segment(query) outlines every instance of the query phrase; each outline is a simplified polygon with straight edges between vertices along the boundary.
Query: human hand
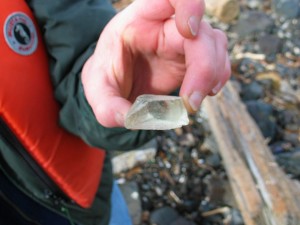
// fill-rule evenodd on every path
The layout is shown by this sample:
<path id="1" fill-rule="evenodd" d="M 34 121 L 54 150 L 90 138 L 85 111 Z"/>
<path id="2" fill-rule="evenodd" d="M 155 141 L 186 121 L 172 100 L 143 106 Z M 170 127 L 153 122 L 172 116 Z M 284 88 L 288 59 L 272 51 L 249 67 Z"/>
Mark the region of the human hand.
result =
<path id="1" fill-rule="evenodd" d="M 91 106 L 98 121 L 104 126 L 109 127 L 124 126 L 124 118 L 136 97 L 142 94 L 168 94 L 180 87 L 180 96 L 182 96 L 189 111 L 196 111 L 205 96 L 216 94 L 229 78 L 231 72 L 229 59 L 227 51 L 227 39 L 223 32 L 212 28 L 208 23 L 201 20 L 204 12 L 204 5 L 203 0 L 135 0 L 132 4 L 113 18 L 103 31 L 99 39 L 94 53 L 85 64 L 82 74 L 82 81 L 87 100 Z"/>

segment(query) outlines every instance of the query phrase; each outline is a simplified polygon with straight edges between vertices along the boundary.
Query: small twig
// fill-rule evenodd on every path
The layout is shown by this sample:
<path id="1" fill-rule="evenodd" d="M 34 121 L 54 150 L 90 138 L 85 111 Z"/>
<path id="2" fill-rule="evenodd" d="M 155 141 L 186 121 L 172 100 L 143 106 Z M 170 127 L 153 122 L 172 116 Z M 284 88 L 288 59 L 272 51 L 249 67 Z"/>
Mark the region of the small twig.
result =
<path id="1" fill-rule="evenodd" d="M 265 54 L 257 54 L 249 52 L 241 52 L 243 53 L 238 53 L 235 55 L 235 59 L 239 59 L 248 58 L 255 60 L 265 60 L 266 57 Z"/>
<path id="2" fill-rule="evenodd" d="M 201 215 L 204 217 L 208 217 L 218 214 L 228 215 L 226 214 L 230 213 L 230 208 L 228 207 L 223 207 L 215 209 L 205 212 L 204 211 Z"/>
<path id="3" fill-rule="evenodd" d="M 178 204 L 182 204 L 182 200 L 175 194 L 176 193 L 171 190 L 169 193 L 170 197 Z"/>

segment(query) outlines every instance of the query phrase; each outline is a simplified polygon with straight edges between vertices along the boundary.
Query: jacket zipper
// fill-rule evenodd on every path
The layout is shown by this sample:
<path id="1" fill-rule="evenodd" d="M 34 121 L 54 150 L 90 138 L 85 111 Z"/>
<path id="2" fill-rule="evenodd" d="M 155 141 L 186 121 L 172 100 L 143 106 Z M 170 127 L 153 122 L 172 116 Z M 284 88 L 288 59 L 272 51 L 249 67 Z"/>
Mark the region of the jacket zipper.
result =
<path id="1" fill-rule="evenodd" d="M 74 224 L 73 220 L 70 215 L 66 204 L 70 205 L 69 206 L 74 204 L 74 202 L 66 197 L 65 198 L 63 193 L 41 168 L 38 164 L 29 154 L 25 148 L 22 144 L 18 139 L 14 133 L 0 116 L 0 137 L 14 150 L 25 160 L 28 165 L 44 184 L 47 188 L 44 193 L 46 199 L 50 199 L 56 207 L 58 207 L 60 211 L 64 214 L 69 221 L 71 225 Z"/>
<path id="2" fill-rule="evenodd" d="M 23 158 L 31 169 L 36 175 L 44 184 L 47 188 L 45 191 L 45 198 L 52 199 L 53 203 L 58 206 L 64 203 L 69 202 L 62 192 L 59 189 L 56 185 L 48 176 L 42 169 L 38 164 L 29 154 L 25 148 L 22 144 L 17 138 L 13 132 L 0 116 L 0 137 L 13 149 Z"/>
<path id="3" fill-rule="evenodd" d="M 6 142 L 6 143 L 12 147 L 12 149 L 16 150 L 19 155 L 23 158 L 34 172 L 41 180 L 50 190 L 54 190 L 58 189 L 55 185 L 40 167 L 34 159 L 30 156 L 25 148 L 22 144 L 17 138 L 11 129 L 6 124 L 2 118 L 0 118 L 0 132 L 2 137 Z"/>

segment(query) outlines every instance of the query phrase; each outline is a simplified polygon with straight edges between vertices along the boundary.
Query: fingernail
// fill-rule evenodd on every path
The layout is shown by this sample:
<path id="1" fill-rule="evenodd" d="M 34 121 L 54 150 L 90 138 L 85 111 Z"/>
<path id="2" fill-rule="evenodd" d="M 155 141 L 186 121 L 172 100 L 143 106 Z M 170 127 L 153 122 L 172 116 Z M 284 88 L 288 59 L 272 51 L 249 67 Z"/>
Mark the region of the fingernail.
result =
<path id="1" fill-rule="evenodd" d="M 200 92 L 196 91 L 195 91 L 190 95 L 189 99 L 189 103 L 191 107 L 194 111 L 197 111 L 199 108 L 203 99 L 203 96 Z"/>
<path id="2" fill-rule="evenodd" d="M 220 82 L 212 89 L 212 93 L 215 95 L 219 92 L 222 87 L 222 82 Z"/>
<path id="3" fill-rule="evenodd" d="M 119 125 L 123 127 L 124 125 L 124 120 L 125 122 L 124 115 L 118 112 L 117 111 L 115 118 L 115 119 L 118 124 Z"/>
<path id="4" fill-rule="evenodd" d="M 193 36 L 197 36 L 199 28 L 199 22 L 200 22 L 195 16 L 191 16 L 188 21 L 188 25 Z"/>

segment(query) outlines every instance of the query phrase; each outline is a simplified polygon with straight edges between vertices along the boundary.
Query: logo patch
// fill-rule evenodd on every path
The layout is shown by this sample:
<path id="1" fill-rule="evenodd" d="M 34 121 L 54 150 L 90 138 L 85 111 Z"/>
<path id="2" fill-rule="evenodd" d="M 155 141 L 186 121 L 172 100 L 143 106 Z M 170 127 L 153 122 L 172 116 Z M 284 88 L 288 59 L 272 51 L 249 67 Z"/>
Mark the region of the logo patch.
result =
<path id="1" fill-rule="evenodd" d="M 30 55 L 36 50 L 38 42 L 37 33 L 34 25 L 30 17 L 29 17 L 25 14 L 21 12 L 17 12 L 9 15 L 5 22 L 4 27 L 4 33 L 5 39 L 10 48 L 17 53 L 23 55 Z"/>

